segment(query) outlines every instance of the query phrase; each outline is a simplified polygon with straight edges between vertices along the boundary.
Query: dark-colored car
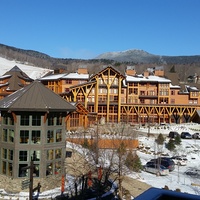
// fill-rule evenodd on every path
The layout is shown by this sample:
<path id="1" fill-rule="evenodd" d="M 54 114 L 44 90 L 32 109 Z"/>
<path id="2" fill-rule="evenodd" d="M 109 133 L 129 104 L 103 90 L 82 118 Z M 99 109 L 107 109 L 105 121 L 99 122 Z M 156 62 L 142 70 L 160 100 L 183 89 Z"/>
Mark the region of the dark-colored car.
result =
<path id="1" fill-rule="evenodd" d="M 154 163 L 162 165 L 168 169 L 170 170 L 168 171 L 173 171 L 175 168 L 175 164 L 173 160 L 171 158 L 167 157 L 160 157 L 156 159 L 152 159 L 150 162 L 154 162 Z"/>
<path id="2" fill-rule="evenodd" d="M 193 139 L 200 139 L 200 133 L 194 133 L 192 136 Z"/>
<path id="3" fill-rule="evenodd" d="M 186 139 L 192 139 L 192 135 L 188 132 L 182 132 L 181 134 L 181 138 Z"/>
<path id="4" fill-rule="evenodd" d="M 174 138 L 180 135 L 179 134 L 179 133 L 175 131 L 170 131 L 169 134 L 168 138 L 169 137 L 170 138 Z"/>
<path id="5" fill-rule="evenodd" d="M 184 172 L 185 174 L 190 176 L 194 178 L 199 178 L 200 176 L 200 170 L 194 168 L 190 168 L 188 169 Z"/>

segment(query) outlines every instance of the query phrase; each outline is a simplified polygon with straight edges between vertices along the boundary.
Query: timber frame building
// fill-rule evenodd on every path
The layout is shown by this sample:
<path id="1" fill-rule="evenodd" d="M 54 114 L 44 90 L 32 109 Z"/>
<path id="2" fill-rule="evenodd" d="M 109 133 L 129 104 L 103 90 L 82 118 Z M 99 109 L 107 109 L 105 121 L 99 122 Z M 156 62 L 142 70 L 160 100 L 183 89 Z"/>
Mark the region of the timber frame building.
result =
<path id="1" fill-rule="evenodd" d="M 164 77 L 164 71 L 163 67 L 156 67 L 151 69 L 147 69 L 142 75 L 137 75 L 134 66 L 128 66 L 124 75 L 123 74 L 111 66 L 107 66 L 96 74 L 88 76 L 87 69 L 82 69 L 81 73 L 73 73 L 47 76 L 40 79 L 40 81 L 52 90 L 57 93 L 70 102 L 76 102 L 84 108 L 84 115 L 70 116 L 70 129 L 75 129 L 79 126 L 88 126 L 92 123 L 96 123 L 100 119 L 104 118 L 106 122 L 113 123 L 125 122 L 133 124 L 166 123 L 181 123 L 193 121 L 199 119 L 198 112 L 200 108 L 199 103 L 199 89 L 195 87 L 191 87 L 186 85 L 183 91 L 179 85 L 173 86 L 171 80 Z M 77 122 L 73 124 L 75 117 Z"/>

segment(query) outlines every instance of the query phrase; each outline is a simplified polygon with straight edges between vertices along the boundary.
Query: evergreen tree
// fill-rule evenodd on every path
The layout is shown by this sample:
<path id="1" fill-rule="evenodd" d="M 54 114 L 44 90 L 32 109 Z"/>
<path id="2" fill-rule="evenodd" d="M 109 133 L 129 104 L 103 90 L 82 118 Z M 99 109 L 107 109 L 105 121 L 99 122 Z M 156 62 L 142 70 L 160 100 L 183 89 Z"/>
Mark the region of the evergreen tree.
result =
<path id="1" fill-rule="evenodd" d="M 139 172 L 142 168 L 142 164 L 140 159 L 137 154 L 133 154 L 132 151 L 129 151 L 128 155 L 127 156 L 125 161 L 125 165 L 131 170 L 137 172 Z"/>
<path id="2" fill-rule="evenodd" d="M 175 147 L 175 143 L 173 139 L 170 139 L 168 143 L 167 144 L 167 149 L 171 151 L 173 151 L 174 150 L 176 146 Z"/>
<path id="3" fill-rule="evenodd" d="M 160 133 L 155 141 L 158 145 L 163 145 L 165 139 L 164 138 L 162 134 Z"/>
<path id="4" fill-rule="evenodd" d="M 176 145 L 180 145 L 181 143 L 181 139 L 180 135 L 177 135 L 174 139 L 175 146 Z"/>
<path id="5" fill-rule="evenodd" d="M 138 172 L 143 168 L 142 165 L 141 161 L 138 155 L 136 154 L 133 161 L 133 171 Z"/>

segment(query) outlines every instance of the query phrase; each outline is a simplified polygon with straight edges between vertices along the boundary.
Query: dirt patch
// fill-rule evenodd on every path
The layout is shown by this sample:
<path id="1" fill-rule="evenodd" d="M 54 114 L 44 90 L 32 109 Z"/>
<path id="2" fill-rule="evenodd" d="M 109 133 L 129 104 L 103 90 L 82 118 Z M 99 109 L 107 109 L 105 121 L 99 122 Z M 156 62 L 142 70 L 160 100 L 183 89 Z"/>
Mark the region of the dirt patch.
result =
<path id="1" fill-rule="evenodd" d="M 136 197 L 148 189 L 152 187 L 152 186 L 149 185 L 145 183 L 135 179 L 125 176 L 126 177 L 123 177 L 122 183 L 122 187 L 129 192 L 131 196 Z"/>

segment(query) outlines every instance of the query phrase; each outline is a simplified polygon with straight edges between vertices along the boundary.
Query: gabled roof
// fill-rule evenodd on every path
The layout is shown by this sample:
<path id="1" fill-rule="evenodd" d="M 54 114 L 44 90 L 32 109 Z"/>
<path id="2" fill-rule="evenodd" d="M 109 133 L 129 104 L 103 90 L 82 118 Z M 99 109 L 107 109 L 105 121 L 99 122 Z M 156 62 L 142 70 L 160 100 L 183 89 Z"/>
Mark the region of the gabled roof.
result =
<path id="1" fill-rule="evenodd" d="M 36 81 L 13 93 L 1 100 L 0 101 L 0 110 L 21 111 L 33 111 L 37 112 L 42 111 L 48 112 L 49 111 L 53 111 L 58 112 L 56 111 L 63 112 L 72 111 L 76 110 L 76 108 L 57 94 L 52 91 L 48 88 L 46 87 L 40 82 L 36 80 Z"/>
<path id="2" fill-rule="evenodd" d="M 16 91 L 25 86 L 21 84 L 21 80 L 25 80 L 27 82 L 31 82 L 34 80 L 32 79 L 25 73 L 19 68 L 16 66 L 13 67 L 13 68 L 5 73 L 4 76 L 6 75 L 10 75 L 11 76 L 8 81 L 9 85 L 9 89 L 8 90 L 12 91 Z"/>
<path id="3" fill-rule="evenodd" d="M 102 74 L 106 71 L 110 70 L 122 77 L 123 77 L 124 80 L 125 78 L 125 76 L 119 71 L 112 66 L 110 64 L 109 66 L 105 66 L 103 70 L 99 71 L 98 73 L 91 76 L 90 79 L 91 80 L 95 77 L 100 75 L 101 74 Z"/>

